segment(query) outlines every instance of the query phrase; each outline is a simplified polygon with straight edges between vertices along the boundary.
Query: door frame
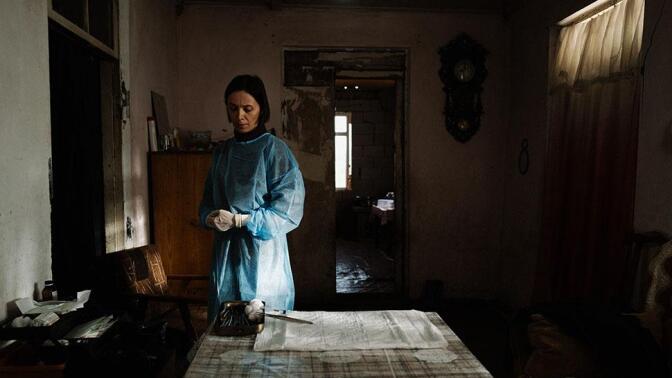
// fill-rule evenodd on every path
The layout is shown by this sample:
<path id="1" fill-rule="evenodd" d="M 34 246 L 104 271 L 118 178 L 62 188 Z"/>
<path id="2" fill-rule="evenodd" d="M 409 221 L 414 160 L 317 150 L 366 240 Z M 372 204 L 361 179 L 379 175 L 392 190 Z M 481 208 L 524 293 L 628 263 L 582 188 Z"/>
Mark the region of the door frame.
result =
<path id="1" fill-rule="evenodd" d="M 119 60 L 93 45 L 87 40 L 50 18 L 48 22 L 50 43 L 58 39 L 67 41 L 95 61 L 97 65 L 98 79 L 97 83 L 98 107 L 97 121 L 95 127 L 99 127 L 100 140 L 92 141 L 100 155 L 100 164 L 98 168 L 100 172 L 99 203 L 95 205 L 96 221 L 90 240 L 91 251 L 86 251 L 84 256 L 77 255 L 76 248 L 72 248 L 70 241 L 67 248 L 62 240 L 65 233 L 54 228 L 53 224 L 67 212 L 54 196 L 63 194 L 63 184 L 56 185 L 55 181 L 62 180 L 62 171 L 58 171 L 58 164 L 53 162 L 54 158 L 61 158 L 66 155 L 54 151 L 60 148 L 54 145 L 59 142 L 53 135 L 57 128 L 66 126 L 57 124 L 53 119 L 56 105 L 52 101 L 51 108 L 52 157 L 50 161 L 50 185 L 52 216 L 52 259 L 60 261 L 52 266 L 52 275 L 54 279 L 63 281 L 64 286 L 59 290 L 66 296 L 73 296 L 77 289 L 89 285 L 94 278 L 84 274 L 78 275 L 76 280 L 65 278 L 72 276 L 73 270 L 77 265 L 71 259 L 84 259 L 88 269 L 95 263 L 93 260 L 109 252 L 123 248 L 123 183 L 121 179 L 121 136 L 119 72 Z M 50 83 L 50 96 L 55 96 L 53 83 Z M 50 72 L 54 69 L 50 54 Z M 60 145 L 61 149 L 70 147 Z M 55 47 L 50 45 L 51 52 Z"/>
<path id="2" fill-rule="evenodd" d="M 408 192 L 408 177 L 406 173 L 409 165 L 406 144 L 408 136 L 409 50 L 405 48 L 391 47 L 386 48 L 372 47 L 283 47 L 283 85 L 287 86 L 289 81 L 296 86 L 298 81 L 304 80 L 303 85 L 323 86 L 328 83 L 334 89 L 336 77 L 343 78 L 393 78 L 397 83 L 396 108 L 398 113 L 395 117 L 395 222 L 395 233 L 401 233 L 395 249 L 395 273 L 395 289 L 393 293 L 333 293 L 335 300 L 331 308 L 361 308 L 369 306 L 378 307 L 408 303 L 409 286 L 408 281 L 408 229 L 407 214 Z M 294 65 L 294 71 L 289 71 L 287 52 L 300 52 L 305 55 L 301 61 L 293 60 L 289 63 Z M 335 240 L 331 251 L 335 261 L 336 255 Z M 334 141 L 332 137 L 332 151 Z"/>

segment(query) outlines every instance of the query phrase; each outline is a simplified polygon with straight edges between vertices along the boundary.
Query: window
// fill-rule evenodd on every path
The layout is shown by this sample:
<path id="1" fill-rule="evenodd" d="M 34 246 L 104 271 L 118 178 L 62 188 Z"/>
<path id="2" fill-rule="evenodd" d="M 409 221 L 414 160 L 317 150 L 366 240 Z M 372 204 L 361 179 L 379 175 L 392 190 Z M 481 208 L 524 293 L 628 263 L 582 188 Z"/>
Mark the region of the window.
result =
<path id="1" fill-rule="evenodd" d="M 610 80 L 638 70 L 643 30 L 644 0 L 622 0 L 617 2 L 600 0 L 559 22 L 561 28 L 559 32 L 551 80 L 552 87 L 565 86 L 583 86 L 596 81 Z"/>
<path id="2" fill-rule="evenodd" d="M 337 112 L 334 119 L 335 149 L 335 186 L 336 190 L 351 190 L 352 161 L 352 126 L 350 113 L 341 113 Z"/>
<path id="3" fill-rule="evenodd" d="M 116 37 L 117 29 L 117 15 L 118 5 L 117 0 L 50 0 L 49 18 L 68 30 L 86 41 L 92 45 L 113 57 L 117 58 L 117 41 Z"/>
<path id="4" fill-rule="evenodd" d="M 54 151 L 53 161 L 57 163 L 57 151 L 61 159 L 78 159 L 75 167 L 80 161 L 87 162 L 89 168 L 101 156 L 95 155 L 102 153 L 102 195 L 104 215 L 104 228 L 99 229 L 98 223 L 91 226 L 93 234 L 76 240 L 95 240 L 104 231 L 105 253 L 125 248 L 126 221 L 124 211 L 124 171 L 122 161 L 126 145 L 122 146 L 123 132 L 121 122 L 128 118 L 122 111 L 125 104 L 120 104 L 121 96 L 118 32 L 119 0 L 48 0 L 50 66 L 52 110 L 52 135 L 61 135 L 61 139 L 53 139 Z M 88 132 L 95 129 L 101 146 L 86 145 L 83 151 L 80 145 L 77 132 Z M 69 177 L 71 166 L 57 166 L 54 162 L 53 177 Z M 82 122 L 69 123 L 54 114 L 73 116 Z M 52 246 L 52 253 L 60 257 L 58 249 L 69 250 L 64 247 Z M 71 239 L 70 234 L 56 235 L 52 233 L 52 238 Z M 98 106 L 81 107 L 83 99 Z M 91 171 L 89 177 L 97 177 L 98 171 Z M 124 20 L 128 19 L 127 6 L 124 11 Z M 70 187 L 65 187 L 64 193 L 70 193 Z M 94 208 L 94 216 L 101 209 Z M 97 245 L 92 251 L 100 251 Z M 64 207 L 69 208 L 67 202 Z M 81 110 L 81 114 L 75 112 Z"/>

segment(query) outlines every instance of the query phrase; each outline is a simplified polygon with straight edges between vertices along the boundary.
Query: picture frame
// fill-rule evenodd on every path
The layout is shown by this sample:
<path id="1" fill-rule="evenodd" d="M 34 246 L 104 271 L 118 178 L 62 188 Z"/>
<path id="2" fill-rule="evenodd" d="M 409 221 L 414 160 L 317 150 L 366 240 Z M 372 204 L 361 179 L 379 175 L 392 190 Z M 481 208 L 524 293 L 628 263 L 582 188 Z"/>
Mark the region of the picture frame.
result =
<path id="1" fill-rule="evenodd" d="M 156 92 L 150 91 L 151 97 L 153 117 L 156 123 L 156 130 L 158 139 L 160 139 L 165 135 L 171 135 L 171 127 L 170 127 L 168 114 L 166 101 L 164 96 Z"/>
<path id="2" fill-rule="evenodd" d="M 152 117 L 147 117 L 148 140 L 148 146 L 150 152 L 154 152 L 158 151 L 157 129 L 155 119 Z"/>

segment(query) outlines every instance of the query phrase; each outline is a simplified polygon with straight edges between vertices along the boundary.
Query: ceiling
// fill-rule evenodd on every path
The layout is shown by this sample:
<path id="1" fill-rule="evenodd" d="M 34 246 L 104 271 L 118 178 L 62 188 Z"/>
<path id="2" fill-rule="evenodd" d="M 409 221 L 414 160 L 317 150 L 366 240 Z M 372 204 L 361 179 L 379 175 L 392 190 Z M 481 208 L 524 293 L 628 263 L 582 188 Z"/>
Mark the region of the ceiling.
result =
<path id="1" fill-rule="evenodd" d="M 478 13 L 500 13 L 505 16 L 520 5 L 523 0 L 177 0 L 178 6 L 194 4 L 207 4 L 237 6 L 264 6 L 275 9 L 302 7 L 336 9 L 377 9 L 417 11 L 459 12 Z"/>
<path id="2" fill-rule="evenodd" d="M 390 79 L 354 78 L 344 79 L 337 78 L 335 81 L 335 86 L 338 91 L 342 88 L 345 90 L 348 88 L 356 90 L 378 90 L 384 88 L 395 88 L 396 84 L 396 80 Z"/>

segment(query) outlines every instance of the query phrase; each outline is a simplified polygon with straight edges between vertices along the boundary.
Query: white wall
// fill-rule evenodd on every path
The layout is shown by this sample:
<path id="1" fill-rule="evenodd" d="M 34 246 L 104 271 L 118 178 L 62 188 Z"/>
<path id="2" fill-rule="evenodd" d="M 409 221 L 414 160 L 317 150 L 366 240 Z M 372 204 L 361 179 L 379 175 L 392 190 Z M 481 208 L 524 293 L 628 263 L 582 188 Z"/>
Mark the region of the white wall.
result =
<path id="1" fill-rule="evenodd" d="M 645 16 L 643 49 L 650 47 L 645 66 L 640 113 L 637 178 L 635 201 L 634 227 L 636 231 L 661 231 L 672 237 L 672 105 L 672 48 L 672 7 L 668 4 L 661 10 L 664 0 L 647 0 L 645 4 Z M 654 25 L 660 20 L 654 33 Z"/>
<path id="2" fill-rule="evenodd" d="M 19 297 L 32 296 L 37 284 L 40 291 L 45 279 L 51 279 L 51 234 L 48 166 L 51 153 L 49 86 L 48 25 L 47 2 L 42 0 L 13 0 L 0 2 L 0 121 L 0 232 L 0 321 L 7 316 L 8 303 Z M 123 130 L 125 215 L 132 219 L 135 231 L 132 239 L 127 241 L 127 248 L 149 243 L 149 223 L 147 184 L 147 132 L 145 118 L 151 115 L 150 89 L 164 94 L 168 102 L 171 120 L 175 119 L 174 83 L 176 79 L 175 50 L 176 43 L 175 6 L 171 0 L 131 1 L 121 0 L 122 76 L 131 90 L 131 118 Z"/>
<path id="3" fill-rule="evenodd" d="M 7 303 L 21 297 L 32 297 L 37 283 L 41 286 L 51 275 L 51 233 L 48 166 L 51 155 L 47 2 L 42 0 L 15 0 L 0 2 L 0 152 L 0 275 L 0 320 L 7 318 Z"/>
<path id="4" fill-rule="evenodd" d="M 181 128 L 195 130 L 212 130 L 215 138 L 227 136 L 221 129 L 232 130 L 227 121 L 223 99 L 224 87 L 235 74 L 255 73 L 264 80 L 270 97 L 272 117 L 269 126 L 279 128 L 282 90 L 282 52 L 284 47 L 401 47 L 409 50 L 407 152 L 408 162 L 408 211 L 409 243 L 407 273 L 411 296 L 418 297 L 426 279 L 438 279 L 444 282 L 447 295 L 453 297 L 495 297 L 500 290 L 499 275 L 503 192 L 505 143 L 508 132 L 508 86 L 507 49 L 508 31 L 500 15 L 357 10 L 283 9 L 275 12 L 264 7 L 226 7 L 192 5 L 178 19 L 178 56 L 179 60 L 178 115 Z M 445 96 L 438 75 L 440 63 L 438 48 L 453 39 L 459 32 L 467 32 L 491 52 L 486 61 L 489 72 L 483 95 L 484 112 L 481 131 L 466 145 L 455 141 L 445 129 L 443 111 Z"/>
<path id="5" fill-rule="evenodd" d="M 548 11 L 546 2 L 526 3 L 524 9 L 512 15 L 510 19 L 511 40 L 509 44 L 510 58 L 510 84 L 515 94 L 506 100 L 506 106 L 510 107 L 511 114 L 505 165 L 506 185 L 503 189 L 505 193 L 502 247 L 503 258 L 501 267 L 502 281 L 506 300 L 514 306 L 528 304 L 533 289 L 541 227 L 541 207 L 545 162 L 547 123 L 546 113 L 548 49 Z M 518 162 L 523 139 L 527 139 L 527 148 L 529 159 L 528 171 L 524 175 L 519 172 Z"/>
<path id="6" fill-rule="evenodd" d="M 127 243 L 127 247 L 147 245 L 150 240 L 148 179 L 147 174 L 148 144 L 146 118 L 152 116 L 151 91 L 162 94 L 166 100 L 171 127 L 177 126 L 175 86 L 177 82 L 176 29 L 175 2 L 170 0 L 144 0 L 142 1 L 130 1 L 129 43 L 130 113 L 130 154 L 130 188 L 125 190 L 127 203 L 125 207 L 126 215 L 131 218 L 134 230 L 133 240 Z"/>

